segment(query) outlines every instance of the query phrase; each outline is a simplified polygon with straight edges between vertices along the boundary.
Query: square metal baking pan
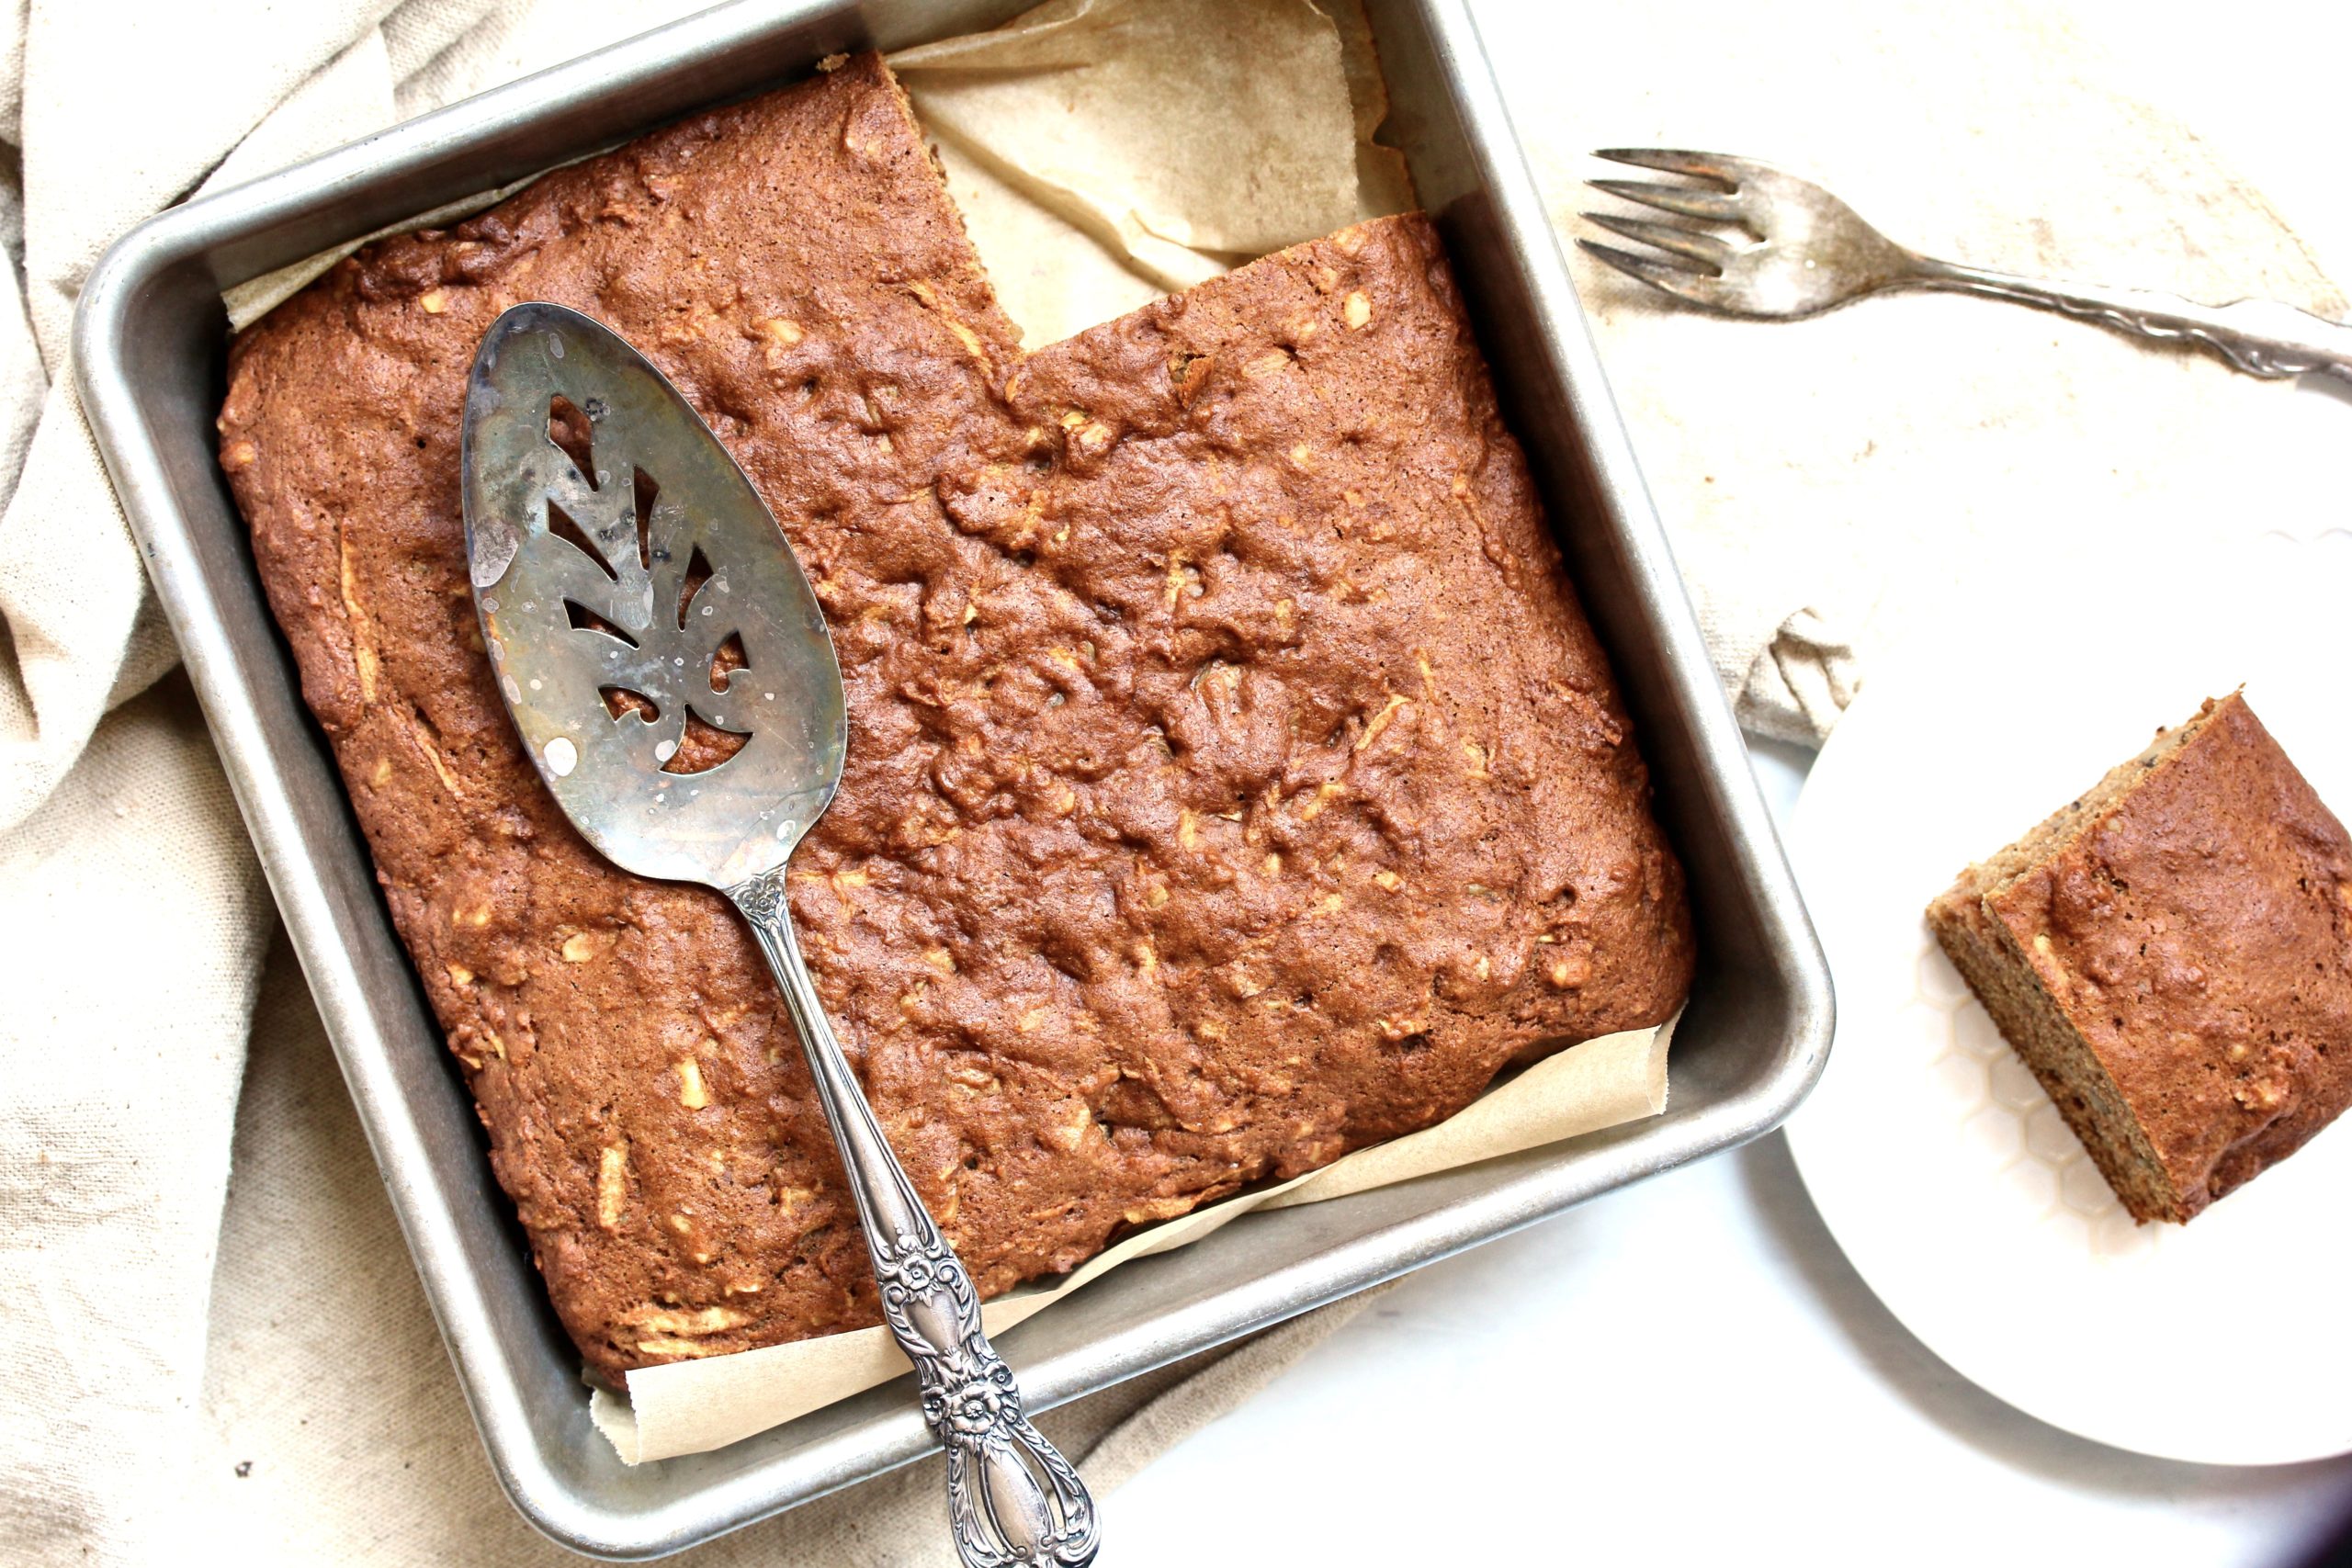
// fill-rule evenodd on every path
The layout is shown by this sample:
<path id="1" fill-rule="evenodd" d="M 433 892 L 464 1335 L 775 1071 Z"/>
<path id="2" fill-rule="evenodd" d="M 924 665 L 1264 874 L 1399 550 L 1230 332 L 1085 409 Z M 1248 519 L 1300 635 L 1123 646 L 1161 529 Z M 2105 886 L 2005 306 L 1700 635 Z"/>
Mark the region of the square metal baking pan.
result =
<path id="1" fill-rule="evenodd" d="M 796 78 L 834 51 L 895 47 L 999 24 L 1028 0 L 746 0 L 700 14 L 262 179 L 166 211 L 120 241 L 87 281 L 74 333 L 81 394 L 344 1069 L 496 1473 L 525 1516 L 560 1541 L 597 1555 L 633 1559 L 673 1551 L 922 1455 L 932 1442 L 903 1384 L 880 1388 L 719 1451 L 628 1469 L 590 1427 L 577 1355 L 553 1319 L 505 1199 L 492 1180 L 473 1111 L 393 932 L 322 736 L 308 717 L 213 452 L 228 333 L 220 290 L 340 243 L 616 141 L 674 116 Z M 1051 1405 L 1325 1303 L 1773 1127 L 1821 1071 L 1832 1024 L 1831 986 L 1600 369 L 1583 317 L 1464 0 L 1372 0 L 1370 7 L 1394 106 L 1384 137 L 1406 152 L 1422 200 L 1440 221 L 1515 431 L 1527 448 L 1583 600 L 1616 664 L 1657 783 L 1659 809 L 1688 869 L 1702 943 L 1699 978 L 1673 1050 L 1671 1110 L 1663 1117 L 1336 1201 L 1243 1218 L 1182 1252 L 1136 1263 L 1003 1338 L 1034 1407 Z"/>

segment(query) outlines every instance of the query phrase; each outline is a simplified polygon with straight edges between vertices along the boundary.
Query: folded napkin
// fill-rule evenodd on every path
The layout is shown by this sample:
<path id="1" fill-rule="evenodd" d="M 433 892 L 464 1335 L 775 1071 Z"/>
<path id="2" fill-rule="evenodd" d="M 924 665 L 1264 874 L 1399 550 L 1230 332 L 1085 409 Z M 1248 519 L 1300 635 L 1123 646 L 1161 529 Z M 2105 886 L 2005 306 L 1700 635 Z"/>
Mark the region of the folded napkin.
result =
<path id="1" fill-rule="evenodd" d="M 0 11 L 0 891 L 16 985 L 0 1012 L 0 1314 L 17 1354 L 0 1394 L 0 1528 L 17 1562 L 151 1563 L 197 1540 L 234 1540 L 246 1562 L 568 1562 L 508 1509 L 487 1472 L 298 972 L 270 943 L 270 907 L 69 387 L 68 325 L 79 284 L 112 236 L 188 190 L 243 178 L 692 8 L 694 0 L 226 0 L 198 7 L 107 0 L 36 0 Z M 1578 278 L 1725 683 L 1753 729 L 1817 739 L 1864 678 L 1868 644 L 1916 590 L 1949 587 L 2044 529 L 2131 526 L 2174 538 L 2244 508 L 2247 474 L 2290 460 L 2266 420 L 2282 394 L 2207 364 L 1993 303 L 1928 299 L 1878 302 L 1804 326 L 1730 324 L 1668 310 L 1579 262 Z M 1973 262 L 2342 309 L 2282 221 L 2176 122 L 2131 98 L 2045 8 L 1994 0 L 1959 14 L 1909 0 L 1825 6 L 1801 28 L 1778 13 L 1724 14 L 1700 38 L 1668 9 L 1482 5 L 1479 14 L 1522 134 L 1563 219 L 1580 203 L 1589 146 L 1669 141 L 1755 152 L 1817 175 L 1903 239 Z M 1101 1490 L 1235 1402 L 1335 1324 L 1321 1314 L 1045 1418 Z M 699 1550 L 685 1562 L 943 1562 L 937 1474 L 918 1465 Z M 1088 220 L 1075 208 L 1057 220 L 1148 294 L 1256 235 Z M 1668 71 L 1561 72 L 1576 59 L 1673 61 Z M 972 200 L 990 154 L 950 142 Z M 1067 0 L 1077 27 L 1136 7 Z M 1361 39 L 1330 45 L 1360 74 Z"/>

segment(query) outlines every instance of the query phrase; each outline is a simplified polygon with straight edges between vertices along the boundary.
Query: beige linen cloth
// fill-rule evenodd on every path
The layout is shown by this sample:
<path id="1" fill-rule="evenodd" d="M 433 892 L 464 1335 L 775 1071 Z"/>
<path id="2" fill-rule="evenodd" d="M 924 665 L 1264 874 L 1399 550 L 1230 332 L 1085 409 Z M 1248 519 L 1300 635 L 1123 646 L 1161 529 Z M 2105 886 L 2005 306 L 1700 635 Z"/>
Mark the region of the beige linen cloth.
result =
<path id="1" fill-rule="evenodd" d="M 221 0 L 212 5 L 20 0 L 0 11 L 0 938 L 10 980 L 0 1019 L 0 1325 L 14 1354 L 0 1393 L 0 1537 L 12 1562 L 148 1563 L 215 1544 L 245 1563 L 566 1562 L 509 1510 L 488 1474 L 300 976 L 271 936 L 269 904 L 69 389 L 68 329 L 78 284 L 114 234 L 208 181 L 231 182 L 622 35 L 680 8 L 659 0 Z M 2265 413 L 2290 392 L 2007 307 L 1948 299 L 1887 300 L 1805 326 L 1748 326 L 1664 311 L 1577 263 L 1601 344 L 1725 682 L 1753 729 L 1818 739 L 1860 682 L 1868 641 L 1914 592 L 1974 580 L 2038 530 L 2174 525 L 2243 507 L 2248 467 L 2289 457 L 2265 446 Z M 1579 51 L 1614 66 L 1564 81 L 1554 62 L 1498 51 L 1512 108 L 1559 216 L 1574 209 L 1589 146 L 1657 141 L 1746 150 L 1817 174 L 1904 239 L 1982 265 L 2077 273 L 2218 299 L 2257 292 L 2335 313 L 2343 305 L 2281 220 L 2167 116 L 2132 100 L 2078 40 L 2020 0 L 1954 15 L 1927 4 L 1731 9 L 1702 38 L 1668 7 L 1594 7 L 1576 24 Z M 1321 1315 L 1045 1418 L 1105 1492 L 1187 1429 L 1230 1405 L 1334 1325 Z M 942 1562 L 936 1473 L 922 1465 L 703 1549 L 690 1562 Z M 1532 1 L 1480 7 L 1497 39 L 1532 28 Z"/>

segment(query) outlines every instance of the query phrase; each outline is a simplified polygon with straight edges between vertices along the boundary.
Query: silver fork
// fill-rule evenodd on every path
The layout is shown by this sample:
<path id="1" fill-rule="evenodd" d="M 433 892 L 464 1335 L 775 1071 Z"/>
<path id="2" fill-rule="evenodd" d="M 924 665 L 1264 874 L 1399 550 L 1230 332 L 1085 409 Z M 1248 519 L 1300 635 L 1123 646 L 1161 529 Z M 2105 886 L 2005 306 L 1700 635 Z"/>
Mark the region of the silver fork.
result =
<path id="1" fill-rule="evenodd" d="M 1664 254 L 1638 254 L 1580 237 L 1580 247 L 1620 271 L 1684 300 L 1721 313 L 1771 319 L 1802 319 L 1870 294 L 1894 289 L 1941 289 L 1979 294 L 2047 309 L 2140 337 L 2202 344 L 2245 373 L 2271 379 L 2321 372 L 2352 384 L 2352 329 L 2278 302 L 2251 299 L 2215 308 L 2161 292 L 2024 278 L 1926 257 L 1894 243 L 1825 188 L 1762 163 L 1728 155 L 1664 149 L 1613 149 L 1596 152 L 1600 159 L 1688 177 L 1692 184 L 1601 179 L 1589 184 L 1610 195 L 1676 216 L 1679 222 L 1586 211 L 1585 220 Z M 1713 231 L 1741 231 L 1753 243 L 1735 243 Z"/>

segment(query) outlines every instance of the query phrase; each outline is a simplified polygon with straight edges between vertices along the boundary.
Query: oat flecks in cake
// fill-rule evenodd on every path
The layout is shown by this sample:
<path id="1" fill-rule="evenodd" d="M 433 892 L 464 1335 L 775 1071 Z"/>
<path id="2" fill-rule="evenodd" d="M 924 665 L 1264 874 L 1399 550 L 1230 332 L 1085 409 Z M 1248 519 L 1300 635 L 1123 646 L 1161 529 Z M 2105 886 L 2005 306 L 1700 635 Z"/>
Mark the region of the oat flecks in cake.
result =
<path id="1" fill-rule="evenodd" d="M 2021 1057 L 2037 1074 L 2135 1219 L 2183 1222 L 2300 1147 L 2352 1102 L 2352 840 L 2242 699 L 2214 701 L 1994 859 L 1971 868 L 1928 910 L 1931 929 Z"/>
<path id="2" fill-rule="evenodd" d="M 783 1341 L 874 1321 L 865 1247 L 785 1013 L 748 936 L 716 894 L 628 878 L 587 850 L 536 781 L 490 682 L 466 582 L 457 458 L 461 386 L 479 335 L 511 303 L 550 299 L 596 315 L 649 354 L 711 423 L 779 515 L 828 612 L 848 690 L 852 740 L 841 795 L 795 859 L 794 912 L 811 966 L 894 1147 L 986 1291 L 1076 1265 L 1118 1231 L 1451 1115 L 1507 1065 L 1565 1041 L 1663 1021 L 1688 987 L 1692 946 L 1678 867 L 1648 814 L 1646 781 L 1608 671 L 1566 587 L 1426 220 L 1388 219 L 1280 254 L 1023 360 L 892 82 L 873 57 L 557 174 L 463 228 L 373 246 L 245 333 L 233 352 L 221 452 L 311 704 L 333 739 L 393 908 L 458 1056 L 560 1314 L 602 1371 Z"/>

